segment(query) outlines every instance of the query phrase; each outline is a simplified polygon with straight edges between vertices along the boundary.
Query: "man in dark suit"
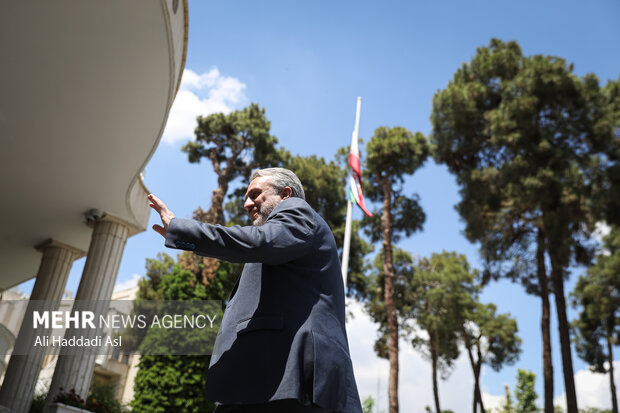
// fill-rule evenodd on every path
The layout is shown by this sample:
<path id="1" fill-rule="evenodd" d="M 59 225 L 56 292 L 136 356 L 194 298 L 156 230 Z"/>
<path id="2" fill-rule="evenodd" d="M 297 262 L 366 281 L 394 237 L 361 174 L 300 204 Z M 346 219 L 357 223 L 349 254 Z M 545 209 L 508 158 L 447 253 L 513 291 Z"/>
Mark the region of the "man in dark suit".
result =
<path id="1" fill-rule="evenodd" d="M 241 276 L 231 293 L 213 350 L 206 389 L 207 397 L 218 404 L 216 412 L 326 412 L 361 413 L 361 406 L 350 359 L 345 324 L 344 289 L 335 239 L 325 221 L 307 204 L 301 183 L 293 172 L 280 168 L 270 168 L 253 172 L 246 194 L 244 206 L 254 225 L 226 227 L 178 218 L 154 195 L 149 195 L 151 206 L 161 215 L 162 225 L 153 225 L 154 229 L 163 236 L 167 247 L 193 251 L 198 254 L 234 262 L 246 263 Z"/>

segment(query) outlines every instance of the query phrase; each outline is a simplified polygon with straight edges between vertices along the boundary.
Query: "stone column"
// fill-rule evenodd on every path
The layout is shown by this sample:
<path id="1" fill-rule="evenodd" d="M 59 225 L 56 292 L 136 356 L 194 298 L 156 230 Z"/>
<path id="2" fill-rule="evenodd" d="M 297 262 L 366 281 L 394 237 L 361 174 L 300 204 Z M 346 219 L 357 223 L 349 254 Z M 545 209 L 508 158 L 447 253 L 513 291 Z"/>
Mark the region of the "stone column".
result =
<path id="1" fill-rule="evenodd" d="M 7 407 L 11 411 L 17 413 L 27 413 L 30 409 L 35 387 L 47 349 L 46 347 L 32 347 L 35 333 L 29 322 L 32 308 L 42 301 L 47 302 L 50 310 L 58 309 L 66 284 L 70 269 L 74 260 L 84 255 L 84 252 L 51 239 L 38 247 L 43 254 L 27 310 L 15 343 L 14 349 L 28 349 L 28 354 L 24 355 L 13 354 L 10 359 L 0 393 L 0 405 Z M 36 330 L 36 335 L 49 335 L 50 329 L 40 329 Z"/>
<path id="2" fill-rule="evenodd" d="M 119 266 L 131 226 L 127 223 L 106 214 L 104 217 L 96 221 L 84 269 L 77 292 L 73 309 L 75 311 L 80 307 L 80 303 L 96 303 L 95 307 L 90 306 L 88 310 L 95 311 L 95 320 L 99 320 L 99 315 L 106 314 L 117 276 Z M 86 351 L 69 354 L 60 353 L 56 366 L 46 401 L 46 411 L 61 387 L 67 390 L 74 389 L 82 398 L 86 398 L 95 365 L 96 352 Z M 98 336 L 102 333 L 100 328 L 80 330 L 79 334 L 87 338 L 92 338 Z M 77 331 L 73 328 L 68 328 L 65 334 L 65 338 L 73 336 Z"/>

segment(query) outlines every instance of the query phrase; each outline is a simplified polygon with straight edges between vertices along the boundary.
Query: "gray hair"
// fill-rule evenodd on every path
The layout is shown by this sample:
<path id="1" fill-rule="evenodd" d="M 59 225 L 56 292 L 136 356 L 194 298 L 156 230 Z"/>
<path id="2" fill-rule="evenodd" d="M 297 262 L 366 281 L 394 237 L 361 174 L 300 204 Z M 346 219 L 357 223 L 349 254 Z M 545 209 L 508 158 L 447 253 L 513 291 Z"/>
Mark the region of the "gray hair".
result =
<path id="1" fill-rule="evenodd" d="M 268 176 L 272 178 L 271 183 L 272 187 L 279 193 L 286 187 L 290 187 L 292 191 L 291 196 L 300 198 L 305 200 L 305 194 L 300 180 L 292 171 L 282 168 L 268 168 L 256 170 L 251 174 L 250 181 L 251 182 L 258 177 Z"/>

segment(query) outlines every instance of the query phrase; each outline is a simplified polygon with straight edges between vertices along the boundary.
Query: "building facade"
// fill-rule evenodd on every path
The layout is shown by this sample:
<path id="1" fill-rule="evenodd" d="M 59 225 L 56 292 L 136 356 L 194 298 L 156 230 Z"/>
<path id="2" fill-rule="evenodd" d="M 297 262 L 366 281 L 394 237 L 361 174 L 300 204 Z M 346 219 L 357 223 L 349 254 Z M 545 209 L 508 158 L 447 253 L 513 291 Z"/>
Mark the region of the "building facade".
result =
<path id="1" fill-rule="evenodd" d="M 146 229 L 150 212 L 141 173 L 158 145 L 183 72 L 187 48 L 188 9 L 186 0 L 158 0 L 146 2 L 61 0 L 57 1 L 36 0 L 25 2 L 7 2 L 0 14 L 0 48 L 3 62 L 0 66 L 0 138 L 3 149 L 0 153 L 0 216 L 5 217 L 0 244 L 0 292 L 36 276 L 30 300 L 60 302 L 73 261 L 86 255 L 86 262 L 75 299 L 87 301 L 107 300 L 111 298 L 126 239 Z M 0 409 L 16 413 L 28 412 L 46 354 L 43 350 L 36 354 L 14 355 L 6 362 L 4 380 L 0 389 Z M 50 383 L 50 398 L 61 388 L 74 388 L 81 394 L 87 394 L 97 356 L 58 356 Z M 19 348 L 32 339 L 32 332 L 21 328 L 14 338 L 14 347 Z M 5 330 L 0 331 L 6 342 L 12 340 Z M 36 334 L 49 334 L 43 329 Z"/>

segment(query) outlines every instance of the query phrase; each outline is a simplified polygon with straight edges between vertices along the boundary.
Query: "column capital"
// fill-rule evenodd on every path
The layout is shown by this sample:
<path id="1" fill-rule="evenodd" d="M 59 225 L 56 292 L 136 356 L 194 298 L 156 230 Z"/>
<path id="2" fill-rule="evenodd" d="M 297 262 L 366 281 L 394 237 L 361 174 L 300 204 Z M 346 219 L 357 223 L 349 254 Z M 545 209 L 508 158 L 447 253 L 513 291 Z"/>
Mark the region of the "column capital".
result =
<path id="1" fill-rule="evenodd" d="M 55 247 L 64 249 L 68 250 L 72 252 L 75 258 L 74 259 L 78 259 L 86 255 L 85 251 L 53 239 L 50 238 L 36 245 L 35 248 L 38 251 L 42 253 L 49 247 Z"/>
<path id="2" fill-rule="evenodd" d="M 92 215 L 90 211 L 99 211 L 97 210 L 92 210 L 92 209 L 85 213 L 87 217 L 87 225 L 94 229 L 95 224 L 99 222 L 108 222 L 118 224 L 124 226 L 128 229 L 128 235 L 131 236 L 143 231 L 144 230 L 135 225 L 123 219 L 105 212 L 101 212 L 99 216 Z"/>

